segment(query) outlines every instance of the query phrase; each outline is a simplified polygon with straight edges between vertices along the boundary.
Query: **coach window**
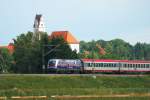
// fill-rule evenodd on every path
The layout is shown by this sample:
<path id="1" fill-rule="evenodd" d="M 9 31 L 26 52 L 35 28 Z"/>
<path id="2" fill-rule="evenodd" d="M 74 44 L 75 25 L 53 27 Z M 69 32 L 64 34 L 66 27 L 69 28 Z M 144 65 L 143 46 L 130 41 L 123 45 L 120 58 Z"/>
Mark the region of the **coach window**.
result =
<path id="1" fill-rule="evenodd" d="M 139 68 L 141 68 L 141 64 L 139 64 Z"/>
<path id="2" fill-rule="evenodd" d="M 126 67 L 128 67 L 128 64 L 126 64 Z"/>
<path id="3" fill-rule="evenodd" d="M 94 68 L 96 64 L 94 62 L 93 64 Z"/>
<path id="4" fill-rule="evenodd" d="M 100 63 L 98 63 L 98 67 L 100 67 Z"/>
<path id="5" fill-rule="evenodd" d="M 109 64 L 110 63 L 107 63 L 107 67 L 110 67 Z"/>
<path id="6" fill-rule="evenodd" d="M 103 63 L 100 63 L 100 67 L 103 67 Z"/>
<path id="7" fill-rule="evenodd" d="M 103 67 L 105 67 L 105 63 L 103 63 Z"/>
<path id="8" fill-rule="evenodd" d="M 128 63 L 127 67 L 128 65 L 128 69 L 130 67 Z"/>
<path id="9" fill-rule="evenodd" d="M 100 63 L 98 63 L 98 67 L 100 67 Z"/>
<path id="10" fill-rule="evenodd" d="M 95 63 L 91 63 L 91 67 L 95 67 Z"/>
<path id="11" fill-rule="evenodd" d="M 149 66 L 150 65 L 146 64 L 146 68 L 149 68 Z"/>
<path id="12" fill-rule="evenodd" d="M 96 67 L 98 67 L 98 65 L 100 64 L 96 63 Z"/>
<path id="13" fill-rule="evenodd" d="M 112 65 L 114 67 L 115 67 L 113 63 Z"/>
<path id="14" fill-rule="evenodd" d="M 104 67 L 104 63 L 102 63 L 102 67 Z"/>
<path id="15" fill-rule="evenodd" d="M 141 64 L 141 68 L 143 68 L 143 64 Z"/>
<path id="16" fill-rule="evenodd" d="M 133 64 L 131 64 L 131 68 L 133 68 Z"/>
<path id="17" fill-rule="evenodd" d="M 111 66 L 114 67 L 112 63 L 111 62 Z"/>
<path id="18" fill-rule="evenodd" d="M 90 65 L 90 63 L 86 63 L 87 65 L 88 68 Z"/>
<path id="19" fill-rule="evenodd" d="M 106 63 L 106 67 L 108 67 L 108 63 Z"/>
<path id="20" fill-rule="evenodd" d="M 88 67 L 91 67 L 91 63 L 88 63 Z"/>
<path id="21" fill-rule="evenodd" d="M 132 64 L 130 64 L 130 68 L 132 68 Z"/>
<path id="22" fill-rule="evenodd" d="M 116 64 L 114 64 L 114 67 L 116 67 Z"/>
<path id="23" fill-rule="evenodd" d="M 85 63 L 86 65 L 84 66 L 89 67 L 89 63 Z"/>
<path id="24" fill-rule="evenodd" d="M 103 63 L 101 63 L 100 66 L 103 67 Z"/>
<path id="25" fill-rule="evenodd" d="M 125 63 L 124 65 L 125 69 L 127 67 Z"/>
<path id="26" fill-rule="evenodd" d="M 110 63 L 108 63 L 108 67 L 110 67 Z"/>
<path id="27" fill-rule="evenodd" d="M 106 67 L 108 67 L 108 63 L 106 63 Z"/>
<path id="28" fill-rule="evenodd" d="M 95 63 L 91 63 L 91 67 L 95 67 Z"/>
<path id="29" fill-rule="evenodd" d="M 106 65 L 108 64 L 104 63 L 104 67 L 108 66 Z"/>
<path id="30" fill-rule="evenodd" d="M 142 66 L 143 64 L 143 69 L 145 67 L 143 63 Z"/>
<path id="31" fill-rule="evenodd" d="M 93 67 L 97 67 L 97 63 L 93 64 L 96 66 Z"/>
<path id="32" fill-rule="evenodd" d="M 99 63 L 99 67 L 101 67 L 101 63 Z"/>
<path id="33" fill-rule="evenodd" d="M 101 65 L 103 64 L 99 63 L 99 67 L 103 67 Z"/>
<path id="34" fill-rule="evenodd" d="M 137 69 L 137 64 L 135 66 Z"/>
<path id="35" fill-rule="evenodd" d="M 98 67 L 98 63 L 95 63 L 95 67 Z"/>
<path id="36" fill-rule="evenodd" d="M 138 64 L 138 68 L 140 68 L 140 64 Z"/>
<path id="37" fill-rule="evenodd" d="M 99 63 L 99 67 L 101 67 L 101 63 Z"/>
<path id="38" fill-rule="evenodd" d="M 145 68 L 145 64 L 143 64 L 143 68 Z"/>
<path id="39" fill-rule="evenodd" d="M 93 66 L 92 65 L 92 63 L 89 63 L 89 67 Z"/>

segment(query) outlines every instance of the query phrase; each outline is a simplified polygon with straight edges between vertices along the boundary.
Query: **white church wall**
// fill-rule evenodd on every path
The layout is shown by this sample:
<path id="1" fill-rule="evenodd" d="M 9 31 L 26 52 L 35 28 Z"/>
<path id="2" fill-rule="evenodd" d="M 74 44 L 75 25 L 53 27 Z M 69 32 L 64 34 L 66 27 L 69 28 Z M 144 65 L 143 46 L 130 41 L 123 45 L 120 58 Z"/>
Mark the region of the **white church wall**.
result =
<path id="1" fill-rule="evenodd" d="M 69 44 L 72 50 L 76 50 L 78 54 L 79 52 L 79 44 Z"/>

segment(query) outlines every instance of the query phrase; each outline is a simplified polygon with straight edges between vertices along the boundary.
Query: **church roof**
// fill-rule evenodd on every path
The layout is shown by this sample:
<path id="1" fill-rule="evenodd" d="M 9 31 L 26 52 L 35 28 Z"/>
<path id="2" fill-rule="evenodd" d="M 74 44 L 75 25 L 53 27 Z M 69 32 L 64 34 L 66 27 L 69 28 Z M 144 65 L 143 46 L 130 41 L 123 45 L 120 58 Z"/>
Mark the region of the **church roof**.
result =
<path id="1" fill-rule="evenodd" d="M 52 33 L 50 37 L 49 35 L 49 38 L 53 38 L 54 36 L 54 38 L 59 37 L 65 38 L 63 39 L 70 44 L 79 44 L 79 40 L 78 42 L 77 39 L 68 31 L 55 31 L 53 32 Z"/>

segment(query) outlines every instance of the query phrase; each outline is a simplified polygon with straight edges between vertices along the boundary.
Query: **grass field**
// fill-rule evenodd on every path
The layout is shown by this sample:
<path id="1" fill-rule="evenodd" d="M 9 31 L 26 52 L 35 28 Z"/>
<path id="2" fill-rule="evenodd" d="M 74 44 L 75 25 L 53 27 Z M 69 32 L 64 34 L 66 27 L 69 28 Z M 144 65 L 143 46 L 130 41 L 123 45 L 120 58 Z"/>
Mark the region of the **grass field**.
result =
<path id="1" fill-rule="evenodd" d="M 66 95 L 76 96 L 83 95 L 97 95 L 101 96 L 105 95 L 126 94 L 134 94 L 134 96 L 132 97 L 121 97 L 95 98 L 88 98 L 84 99 L 85 100 L 149 100 L 150 98 L 150 97 L 138 97 L 139 95 L 144 94 L 150 93 L 150 77 L 148 76 L 134 77 L 122 77 L 116 76 L 118 77 L 114 77 L 108 76 L 110 77 L 101 76 L 94 78 L 91 76 L 49 76 L 51 75 L 46 76 L 42 76 L 38 75 L 39 76 L 29 75 L 31 76 L 25 75 L 12 75 L 7 76 L 3 75 L 4 76 L 0 76 L 0 96 L 5 96 L 9 97 L 14 96 L 40 96 L 44 95 L 48 96 L 50 100 L 57 100 L 53 98 L 50 96 L 57 95 L 61 96 Z M 84 100 L 82 99 L 70 99 L 72 100 Z"/>

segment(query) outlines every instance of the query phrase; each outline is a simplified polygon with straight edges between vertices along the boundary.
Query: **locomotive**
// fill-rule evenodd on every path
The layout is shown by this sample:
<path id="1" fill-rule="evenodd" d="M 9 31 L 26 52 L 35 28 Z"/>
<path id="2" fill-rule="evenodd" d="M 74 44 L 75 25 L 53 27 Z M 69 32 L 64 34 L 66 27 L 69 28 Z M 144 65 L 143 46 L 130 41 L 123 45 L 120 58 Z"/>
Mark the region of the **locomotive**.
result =
<path id="1" fill-rule="evenodd" d="M 48 62 L 48 67 L 47 65 L 48 70 L 52 72 L 56 72 L 75 73 L 97 73 L 101 72 L 118 73 L 126 73 L 143 72 L 145 73 L 150 72 L 150 61 L 136 60 L 121 60 L 101 59 L 50 59 Z"/>

